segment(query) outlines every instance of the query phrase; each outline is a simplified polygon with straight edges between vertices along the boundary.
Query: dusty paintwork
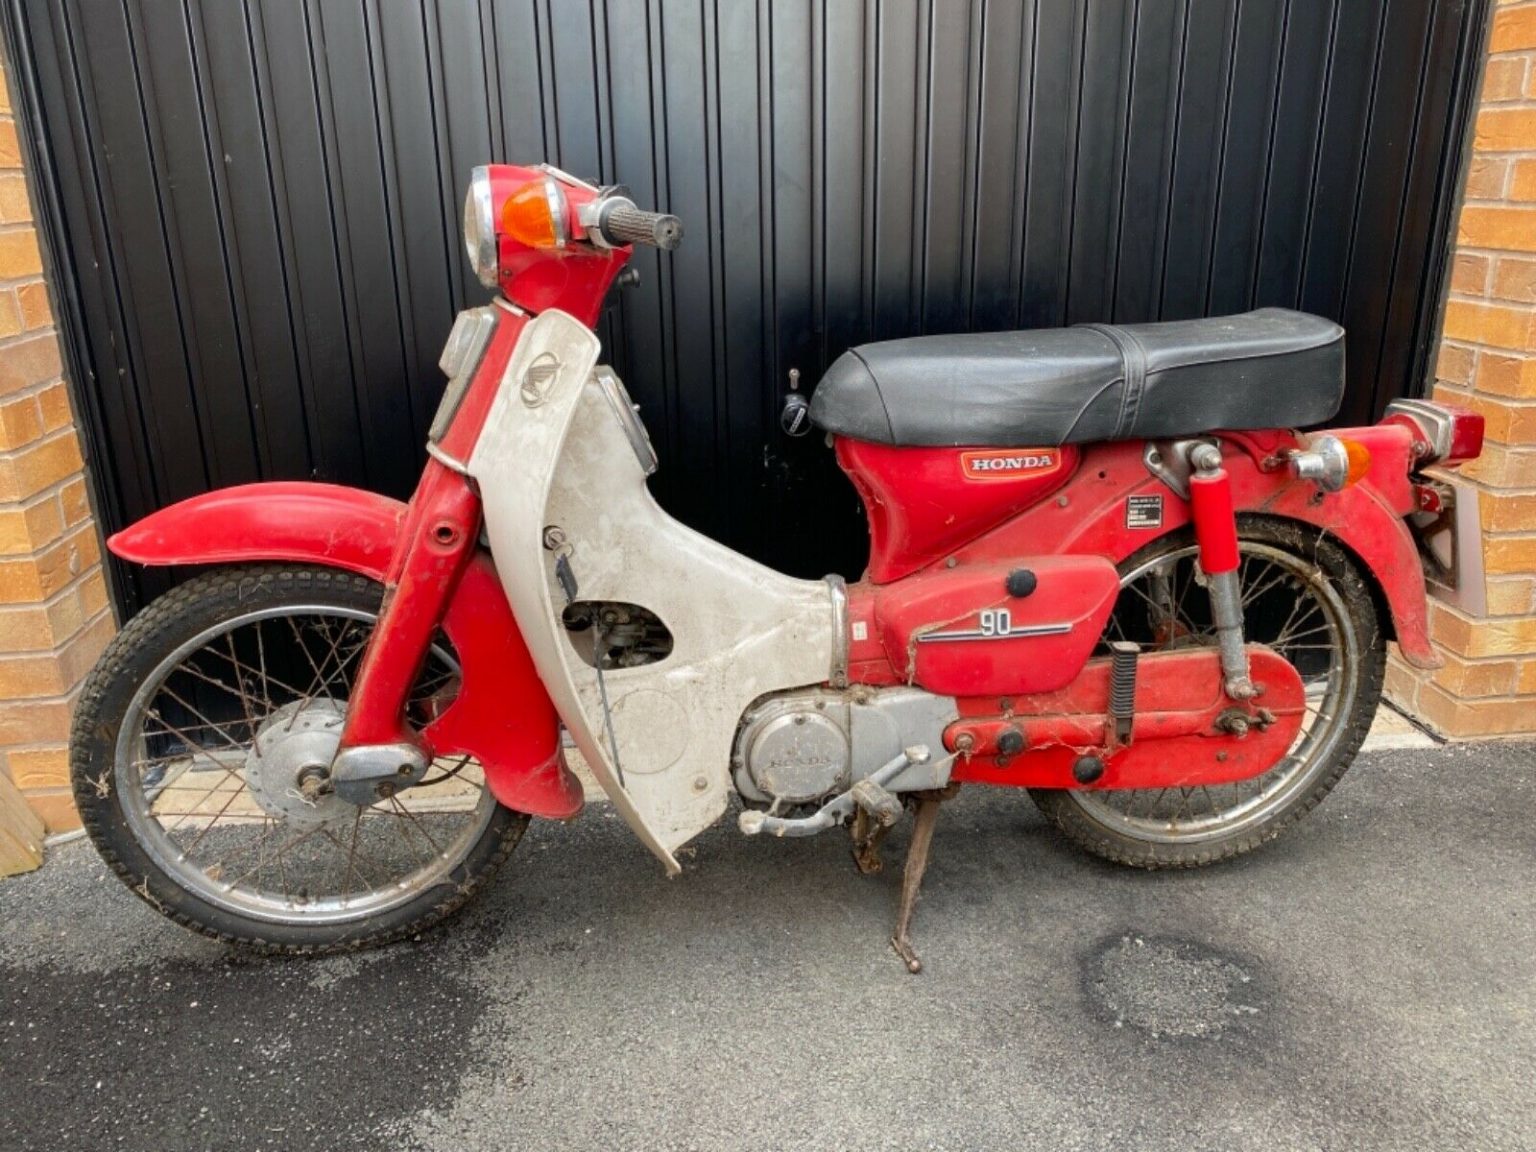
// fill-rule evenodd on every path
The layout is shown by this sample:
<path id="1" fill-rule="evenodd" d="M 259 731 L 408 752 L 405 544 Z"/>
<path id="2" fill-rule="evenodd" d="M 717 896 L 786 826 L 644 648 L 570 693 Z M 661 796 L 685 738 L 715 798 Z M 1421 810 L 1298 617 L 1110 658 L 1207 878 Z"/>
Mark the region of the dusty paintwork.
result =
<path id="1" fill-rule="evenodd" d="M 672 852 L 723 815 L 730 792 L 729 757 L 735 730 L 747 705 L 766 692 L 824 682 L 831 665 L 833 608 L 827 584 L 785 578 L 688 529 L 663 512 L 646 489 L 644 471 L 592 374 L 598 350 L 597 338 L 569 316 L 548 311 L 528 325 L 469 466 L 482 491 L 487 529 L 509 600 L 549 691 L 594 775 L 644 842 L 673 870 L 679 868 Z M 554 574 L 556 554 L 542 546 L 547 525 L 563 530 L 581 599 L 624 601 L 653 610 L 673 633 L 674 651 L 659 663 L 604 673 L 619 763 L 610 748 L 596 672 L 576 651 L 559 618 L 566 598 Z M 549 352 L 562 364 L 532 407 L 524 399 L 522 383 L 528 367 Z"/>

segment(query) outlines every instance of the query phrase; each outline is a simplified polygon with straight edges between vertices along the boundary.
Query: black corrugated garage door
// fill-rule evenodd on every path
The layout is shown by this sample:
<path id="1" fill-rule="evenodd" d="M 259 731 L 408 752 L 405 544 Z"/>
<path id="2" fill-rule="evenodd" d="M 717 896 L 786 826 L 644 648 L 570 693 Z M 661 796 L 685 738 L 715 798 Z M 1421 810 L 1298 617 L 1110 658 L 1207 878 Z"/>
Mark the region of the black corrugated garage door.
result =
<path id="1" fill-rule="evenodd" d="M 1217 314 L 1277 303 L 1338 317 L 1350 328 L 1350 415 L 1365 417 L 1423 380 L 1444 261 L 1443 248 L 1485 0 L 367 0 L 6 0 L 8 31 L 39 142 L 85 420 L 107 528 L 217 484 L 312 476 L 407 494 L 440 385 L 434 359 L 456 309 L 482 296 L 461 259 L 458 214 L 468 169 L 487 160 L 541 161 L 631 187 L 639 201 L 683 216 L 689 241 L 674 258 L 640 257 L 644 278 L 603 324 L 608 350 L 645 410 L 664 461 L 656 491 L 677 515 L 762 559 L 805 574 L 858 569 L 865 547 L 856 501 L 817 439 L 785 441 L 774 418 L 790 367 L 810 381 L 850 343 L 916 333 Z M 120 572 L 120 590 L 130 610 L 159 585 Z"/>

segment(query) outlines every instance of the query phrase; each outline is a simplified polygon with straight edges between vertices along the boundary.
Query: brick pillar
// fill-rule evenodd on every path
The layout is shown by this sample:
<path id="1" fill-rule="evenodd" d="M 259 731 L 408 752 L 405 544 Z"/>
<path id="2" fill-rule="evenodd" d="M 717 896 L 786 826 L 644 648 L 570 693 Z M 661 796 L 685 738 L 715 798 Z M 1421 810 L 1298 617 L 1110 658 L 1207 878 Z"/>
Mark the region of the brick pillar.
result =
<path id="1" fill-rule="evenodd" d="M 1436 397 L 1475 408 L 1487 417 L 1487 443 L 1483 457 L 1460 472 L 1479 488 L 1487 607 L 1473 612 L 1437 601 L 1431 604 L 1431 634 L 1447 663 L 1429 676 L 1394 661 L 1388 676 L 1388 694 L 1438 732 L 1453 737 L 1536 734 L 1536 2 L 1501 3 L 1496 12 L 1479 109 L 1437 369 Z"/>
<path id="2" fill-rule="evenodd" d="M 0 86 L 0 776 L 0 790 L 11 797 L 17 789 L 51 833 L 78 826 L 69 788 L 67 746 L 70 710 L 79 684 L 115 630 L 69 391 L 61 376 L 61 353 L 42 262 L 7 78 Z"/>

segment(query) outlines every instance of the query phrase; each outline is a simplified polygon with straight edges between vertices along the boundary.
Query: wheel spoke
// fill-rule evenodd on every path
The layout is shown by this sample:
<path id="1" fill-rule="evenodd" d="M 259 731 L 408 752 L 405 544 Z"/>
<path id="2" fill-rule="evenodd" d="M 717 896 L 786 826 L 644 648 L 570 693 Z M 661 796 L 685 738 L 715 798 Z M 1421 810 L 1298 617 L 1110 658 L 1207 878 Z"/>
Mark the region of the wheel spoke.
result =
<path id="1" fill-rule="evenodd" d="M 403 794 L 373 808 L 348 805 L 320 777 L 334 753 L 352 683 L 375 622 L 373 616 L 355 610 L 305 607 L 293 609 L 258 608 L 207 631 L 200 641 L 147 676 L 123 720 L 118 741 L 117 780 L 134 835 L 171 879 L 208 902 L 243 915 L 292 924 L 311 922 L 317 914 L 348 923 L 402 905 L 454 873 L 483 834 L 497 808 L 475 759 L 462 753 L 435 759 L 423 805 Z M 448 649 L 436 643 L 409 693 L 412 722 L 425 723 L 453 702 L 461 671 Z"/>
<path id="2" fill-rule="evenodd" d="M 1301 781 L 1310 777 L 1331 748 L 1344 710 L 1346 624 L 1339 596 L 1315 576 L 1315 566 L 1280 548 L 1244 540 L 1237 572 L 1248 640 L 1266 644 L 1295 665 L 1306 687 L 1300 731 L 1292 750 L 1271 769 L 1254 777 L 1227 784 L 1133 790 L 1073 792 L 1068 795 L 1102 821 L 1134 837 L 1171 842 L 1217 835 L 1259 820 L 1277 805 L 1286 803 Z M 1184 544 L 1129 574 L 1122 583 L 1122 594 L 1105 629 L 1105 641 L 1137 634 L 1143 614 L 1154 638 L 1169 646 L 1215 645 L 1214 629 L 1196 617 L 1206 611 L 1204 597 L 1191 595 L 1198 569 L 1198 549 Z"/>

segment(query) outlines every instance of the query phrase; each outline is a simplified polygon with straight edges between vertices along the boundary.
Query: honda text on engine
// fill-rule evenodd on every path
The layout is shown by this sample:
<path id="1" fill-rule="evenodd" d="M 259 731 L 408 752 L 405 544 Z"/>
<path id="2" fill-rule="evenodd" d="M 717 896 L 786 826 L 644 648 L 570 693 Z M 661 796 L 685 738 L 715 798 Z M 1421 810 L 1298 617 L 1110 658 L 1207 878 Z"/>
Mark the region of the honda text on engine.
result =
<path id="1" fill-rule="evenodd" d="M 856 347 L 834 362 L 811 397 L 789 393 L 785 429 L 821 428 L 868 509 L 871 555 L 860 581 L 789 579 L 671 519 L 646 489 L 657 460 L 641 419 L 592 332 L 603 300 L 637 243 L 675 249 L 682 224 L 550 167 L 489 166 L 474 171 L 463 222 L 470 261 L 496 299 L 459 315 L 440 362 L 449 382 L 430 432 L 425 470 L 409 503 L 321 483 L 265 483 L 216 491 L 156 512 L 108 541 L 124 561 L 204 568 L 132 619 L 102 657 L 79 698 L 71 747 L 75 798 L 95 845 L 132 890 L 175 921 L 229 942 L 299 954 L 377 944 L 418 931 L 460 908 L 509 856 L 531 817 L 571 819 L 584 804 L 564 748 L 572 742 L 621 817 L 670 873 L 681 848 L 732 808 L 742 834 L 795 838 L 847 827 L 861 871 L 878 869 L 881 840 L 907 808 L 916 814 L 893 945 L 912 972 L 921 967 L 907 935 L 940 804 L 964 782 L 1020 788 L 1085 851 L 1147 869 L 1199 865 L 1247 852 L 1296 822 L 1334 786 L 1355 755 L 1379 702 L 1387 639 L 1416 667 L 1437 663 L 1426 635 L 1426 580 L 1455 560 L 1454 467 L 1480 453 L 1482 418 L 1445 405 L 1402 400 L 1376 425 L 1308 433 L 1340 408 L 1345 334 L 1330 321 L 1274 308 L 1218 319 L 905 339 Z"/>

